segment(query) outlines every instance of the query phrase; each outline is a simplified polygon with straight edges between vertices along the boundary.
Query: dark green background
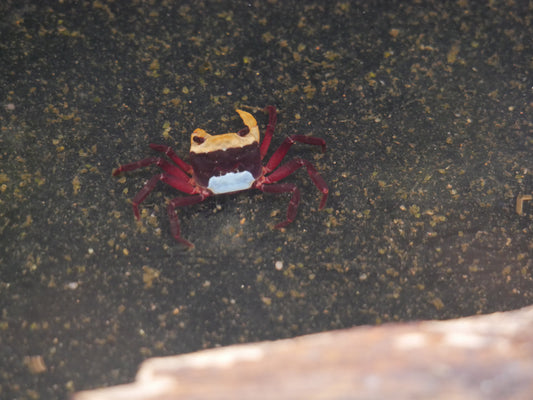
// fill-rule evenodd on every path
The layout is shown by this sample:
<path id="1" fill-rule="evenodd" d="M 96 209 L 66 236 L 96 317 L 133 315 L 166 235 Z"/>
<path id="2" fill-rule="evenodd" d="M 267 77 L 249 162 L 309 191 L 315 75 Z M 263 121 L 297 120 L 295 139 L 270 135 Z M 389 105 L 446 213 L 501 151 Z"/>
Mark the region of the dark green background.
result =
<path id="1" fill-rule="evenodd" d="M 372 2 L 344 1 L 130 1 L 89 1 L 3 1 L 0 10 L 0 127 L 0 398 L 43 399 L 64 397 L 72 391 L 132 381 L 139 363 L 148 357 L 184 353 L 221 345 L 287 337 L 357 325 L 420 319 L 443 319 L 516 308 L 533 303 L 532 208 L 529 203 L 522 218 L 513 211 L 516 195 L 533 191 L 532 121 L 533 5 L 530 1 L 394 1 Z M 179 155 L 187 155 L 191 131 L 200 126 L 213 134 L 239 130 L 242 126 L 234 108 L 251 107 L 263 133 L 268 116 L 259 109 L 272 103 L 280 111 L 273 149 L 289 134 L 309 134 L 325 138 L 329 149 L 324 155 L 311 146 L 294 145 L 289 154 L 313 161 L 332 189 L 325 211 L 317 212 L 319 195 L 303 170 L 285 180 L 300 186 L 303 198 L 296 221 L 282 233 L 272 227 L 283 219 L 289 197 L 251 192 L 217 197 L 179 211 L 183 237 L 197 245 L 191 252 L 172 240 L 164 204 L 178 192 L 161 184 L 141 207 L 142 223 L 135 222 L 129 201 L 156 170 L 156 166 L 114 178 L 110 172 L 120 164 L 155 155 L 147 146 L 151 142 L 171 145 Z M 38 375 L 29 366 L 29 356 L 41 356 L 47 369 Z"/>

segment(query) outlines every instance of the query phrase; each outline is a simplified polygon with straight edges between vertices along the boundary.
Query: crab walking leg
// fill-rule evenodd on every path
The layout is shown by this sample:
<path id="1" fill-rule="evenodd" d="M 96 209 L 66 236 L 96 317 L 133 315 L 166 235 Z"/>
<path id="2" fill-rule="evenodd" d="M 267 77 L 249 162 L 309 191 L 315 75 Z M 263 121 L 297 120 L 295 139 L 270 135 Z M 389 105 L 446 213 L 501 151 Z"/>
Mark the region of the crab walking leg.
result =
<path id="1" fill-rule="evenodd" d="M 137 220 L 141 219 L 138 207 L 144 200 L 148 195 L 154 188 L 160 179 L 160 175 L 156 175 L 152 177 L 136 195 L 132 200 L 132 205 L 134 214 Z"/>
<path id="2" fill-rule="evenodd" d="M 306 144 L 317 145 L 322 147 L 322 152 L 325 152 L 326 147 L 326 143 L 323 139 L 309 136 L 301 135 L 292 135 L 284 140 L 284 141 L 276 151 L 272 155 L 267 164 L 265 168 L 267 173 L 274 170 L 280 163 L 287 153 L 289 149 L 293 144 L 297 142 Z"/>
<path id="3" fill-rule="evenodd" d="M 317 188 L 321 191 L 323 195 L 319 206 L 319 210 L 325 206 L 329 191 L 326 183 L 319 173 L 317 172 L 315 168 L 309 161 L 299 158 L 295 158 L 274 171 L 264 179 L 266 184 L 279 181 L 291 174 L 301 167 L 305 166 L 309 176 Z"/>
<path id="4" fill-rule="evenodd" d="M 123 165 L 121 165 L 112 172 L 112 176 L 116 176 L 123 172 L 131 171 L 147 166 L 154 164 L 156 164 L 162 159 L 158 157 L 149 157 L 151 158 L 142 159 L 142 160 Z"/>
<path id="5" fill-rule="evenodd" d="M 268 184 L 262 185 L 259 189 L 267 193 L 280 193 L 293 192 L 287 209 L 287 216 L 285 221 L 278 223 L 275 227 L 276 229 L 280 229 L 286 226 L 292 222 L 295 218 L 297 213 L 298 207 L 300 200 L 300 194 L 299 190 L 295 184 L 289 183 L 284 183 L 280 184 Z"/>
<path id="6" fill-rule="evenodd" d="M 173 165 L 164 159 L 159 157 L 151 157 L 132 163 L 120 166 L 112 172 L 113 176 L 115 176 L 123 172 L 135 170 L 144 167 L 155 164 L 160 167 L 166 172 L 170 174 L 178 177 L 185 180 L 189 180 L 191 178 L 183 170 Z"/>
<path id="7" fill-rule="evenodd" d="M 167 212 L 170 222 L 171 233 L 176 240 L 190 247 L 195 247 L 192 243 L 182 238 L 180 232 L 180 228 L 178 216 L 176 212 L 175 213 L 175 208 L 182 207 L 195 204 L 203 201 L 207 197 L 202 194 L 192 196 L 188 197 L 177 197 L 170 201 L 167 208 Z"/>
<path id="8" fill-rule="evenodd" d="M 158 182 L 162 181 L 185 193 L 190 194 L 195 194 L 197 189 L 186 181 L 182 181 L 179 177 L 176 177 L 172 175 L 163 173 L 153 176 L 145 185 L 135 196 L 132 201 L 132 205 L 134 213 L 136 219 L 140 219 L 140 213 L 138 207 L 155 187 Z"/>
<path id="9" fill-rule="evenodd" d="M 175 154 L 175 153 L 169 146 L 154 144 L 153 143 L 149 145 L 153 150 L 161 152 L 165 154 L 184 171 L 190 174 L 194 173 L 193 172 L 192 166 L 185 162 L 179 157 Z"/>
<path id="10" fill-rule="evenodd" d="M 261 160 L 264 158 L 269 148 L 275 127 L 277 123 L 277 114 L 275 106 L 268 106 L 265 108 L 269 113 L 269 121 L 265 133 L 264 138 L 261 144 L 260 149 Z"/>

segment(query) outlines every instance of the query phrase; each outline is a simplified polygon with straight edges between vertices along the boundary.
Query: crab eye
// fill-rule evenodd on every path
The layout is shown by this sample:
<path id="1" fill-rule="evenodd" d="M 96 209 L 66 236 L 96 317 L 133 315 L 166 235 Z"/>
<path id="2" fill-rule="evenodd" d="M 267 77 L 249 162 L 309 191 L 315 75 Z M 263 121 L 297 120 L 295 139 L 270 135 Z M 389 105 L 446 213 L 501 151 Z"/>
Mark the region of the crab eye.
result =
<path id="1" fill-rule="evenodd" d="M 237 132 L 237 136 L 238 135 L 242 137 L 246 136 L 250 131 L 251 130 L 247 127 L 244 128 Z"/>
<path id="2" fill-rule="evenodd" d="M 194 136 L 193 138 L 194 142 L 197 142 L 195 143 L 201 144 L 205 142 L 205 138 L 203 137 L 198 136 Z"/>

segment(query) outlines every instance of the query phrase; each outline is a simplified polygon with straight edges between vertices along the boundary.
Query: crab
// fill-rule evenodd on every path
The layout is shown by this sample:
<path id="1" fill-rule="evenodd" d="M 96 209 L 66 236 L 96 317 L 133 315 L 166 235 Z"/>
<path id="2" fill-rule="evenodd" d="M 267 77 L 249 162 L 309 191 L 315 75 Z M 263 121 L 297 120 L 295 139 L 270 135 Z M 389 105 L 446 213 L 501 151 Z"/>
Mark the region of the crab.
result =
<path id="1" fill-rule="evenodd" d="M 278 168 L 291 146 L 297 142 L 321 147 L 323 153 L 327 147 L 325 141 L 320 138 L 296 134 L 288 136 L 263 166 L 262 162 L 269 148 L 277 120 L 277 114 L 275 106 L 267 106 L 269 120 L 262 143 L 256 119 L 246 111 L 236 110 L 246 127 L 237 132 L 217 135 L 211 135 L 202 129 L 196 129 L 191 136 L 191 144 L 188 163 L 182 160 L 168 145 L 150 144 L 150 148 L 167 156 L 170 160 L 164 157 L 152 157 L 120 166 L 113 171 L 113 176 L 155 164 L 164 171 L 150 178 L 132 200 L 133 211 L 136 218 L 140 219 L 139 206 L 156 186 L 161 181 L 190 196 L 182 196 L 174 198 L 168 203 L 167 210 L 172 235 L 179 242 L 189 247 L 193 247 L 192 243 L 181 237 L 180 228 L 176 208 L 196 204 L 214 195 L 233 193 L 255 188 L 266 193 L 291 193 L 285 220 L 274 226 L 278 230 L 288 225 L 295 219 L 300 199 L 300 191 L 294 183 L 277 183 L 304 166 L 309 176 L 322 195 L 318 210 L 324 209 L 328 195 L 328 186 L 312 164 L 307 160 L 300 158 L 294 158 Z"/>

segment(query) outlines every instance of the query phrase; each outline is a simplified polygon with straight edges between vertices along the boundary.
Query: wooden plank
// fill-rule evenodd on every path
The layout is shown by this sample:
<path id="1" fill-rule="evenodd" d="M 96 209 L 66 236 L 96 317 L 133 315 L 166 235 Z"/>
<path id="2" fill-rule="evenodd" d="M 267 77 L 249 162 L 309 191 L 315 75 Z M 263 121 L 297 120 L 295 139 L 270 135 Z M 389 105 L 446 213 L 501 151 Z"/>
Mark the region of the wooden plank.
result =
<path id="1" fill-rule="evenodd" d="M 309 335 L 291 339 L 231 346 L 182 355 L 149 359 L 142 364 L 134 383 L 108 388 L 77 393 L 73 400 L 95 400 L 232 399 L 236 400 L 261 399 L 411 399 L 415 398 L 487 400 L 514 399 L 533 399 L 533 306 L 521 310 L 445 321 L 389 324 L 374 327 L 366 326 Z"/>

